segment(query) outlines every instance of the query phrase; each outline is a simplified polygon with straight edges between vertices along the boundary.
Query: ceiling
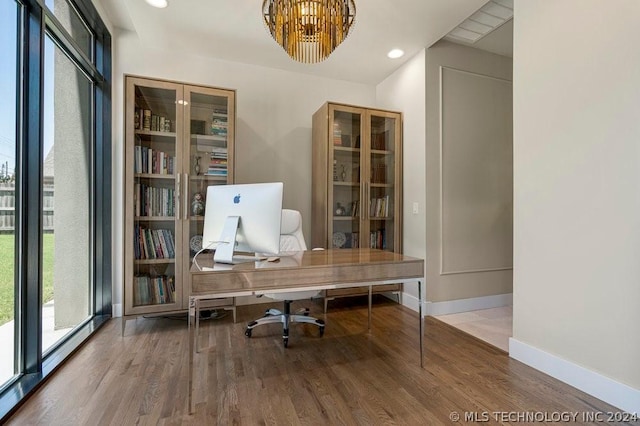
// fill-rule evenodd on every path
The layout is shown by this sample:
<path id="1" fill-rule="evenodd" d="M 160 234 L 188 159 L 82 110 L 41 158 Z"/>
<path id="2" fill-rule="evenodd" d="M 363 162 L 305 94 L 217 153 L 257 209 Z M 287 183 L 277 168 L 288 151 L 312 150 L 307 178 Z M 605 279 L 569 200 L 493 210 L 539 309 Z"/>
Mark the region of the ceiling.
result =
<path id="1" fill-rule="evenodd" d="M 144 0 L 93 0 L 101 5 L 114 26 L 137 34 L 144 46 L 165 50 L 178 49 L 191 54 L 338 79 L 376 85 L 422 49 L 433 44 L 485 4 L 488 0 L 356 0 L 356 23 L 350 35 L 326 61 L 316 64 L 304 64 L 293 61 L 271 37 L 263 23 L 261 12 L 262 0 L 169 0 L 169 6 L 163 10 L 150 7 Z M 393 48 L 399 48 L 405 51 L 406 55 L 399 59 L 388 59 L 386 53 Z M 486 43 L 498 30 L 482 38 Z"/>

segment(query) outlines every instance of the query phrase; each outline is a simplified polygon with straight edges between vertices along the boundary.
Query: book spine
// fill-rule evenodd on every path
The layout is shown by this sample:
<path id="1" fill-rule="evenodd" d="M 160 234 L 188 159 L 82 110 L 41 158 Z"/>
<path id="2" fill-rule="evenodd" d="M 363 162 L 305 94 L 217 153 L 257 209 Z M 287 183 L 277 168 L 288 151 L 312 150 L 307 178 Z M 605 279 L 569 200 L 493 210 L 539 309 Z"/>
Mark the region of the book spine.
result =
<path id="1" fill-rule="evenodd" d="M 151 110 L 147 109 L 143 110 L 143 130 L 150 131 L 151 129 L 151 117 L 152 115 Z"/>

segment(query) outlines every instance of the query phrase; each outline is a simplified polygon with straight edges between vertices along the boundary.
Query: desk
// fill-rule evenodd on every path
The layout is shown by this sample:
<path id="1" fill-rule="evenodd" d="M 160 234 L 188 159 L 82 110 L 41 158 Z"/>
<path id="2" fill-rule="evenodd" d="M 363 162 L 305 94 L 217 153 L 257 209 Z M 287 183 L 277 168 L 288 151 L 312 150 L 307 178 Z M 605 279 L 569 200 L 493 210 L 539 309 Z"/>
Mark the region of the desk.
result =
<path id="1" fill-rule="evenodd" d="M 423 299 L 421 283 L 424 278 L 424 261 L 396 253 L 371 249 L 341 249 L 337 250 L 306 251 L 290 257 L 282 257 L 279 262 L 253 262 L 234 265 L 212 264 L 212 260 L 197 260 L 201 267 L 208 270 L 199 270 L 195 265 L 191 267 L 192 289 L 189 299 L 189 405 L 191 414 L 195 409 L 192 395 L 194 376 L 193 360 L 197 344 L 194 324 L 200 301 L 206 299 L 258 295 L 268 293 L 345 288 L 365 285 L 369 286 L 369 330 L 371 326 L 371 308 L 372 286 L 388 284 L 414 282 L 418 285 L 420 366 L 423 366 L 423 324 L 422 311 Z"/>

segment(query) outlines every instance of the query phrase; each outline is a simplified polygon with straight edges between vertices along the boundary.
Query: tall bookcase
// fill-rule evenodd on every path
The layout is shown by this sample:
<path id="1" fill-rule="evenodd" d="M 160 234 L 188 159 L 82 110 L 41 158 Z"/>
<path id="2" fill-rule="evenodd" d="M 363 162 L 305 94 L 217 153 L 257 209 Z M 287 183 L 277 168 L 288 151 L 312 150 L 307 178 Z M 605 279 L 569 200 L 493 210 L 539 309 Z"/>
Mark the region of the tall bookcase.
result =
<path id="1" fill-rule="evenodd" d="M 326 102 L 313 116 L 312 179 L 313 190 L 312 199 L 312 247 L 351 248 L 366 247 L 398 252 L 402 251 L 402 113 Z M 367 294 L 368 287 L 327 291 L 325 303 L 335 297 Z M 376 292 L 400 292 L 400 284 L 374 288 Z"/>
<path id="2" fill-rule="evenodd" d="M 234 183 L 234 171 L 235 91 L 129 76 L 125 76 L 125 192 L 124 303 L 124 316 L 186 311 L 191 287 L 189 269 L 194 254 L 201 247 L 206 190 L 209 185 Z M 212 300 L 208 306 L 234 309 L 234 299 Z"/>

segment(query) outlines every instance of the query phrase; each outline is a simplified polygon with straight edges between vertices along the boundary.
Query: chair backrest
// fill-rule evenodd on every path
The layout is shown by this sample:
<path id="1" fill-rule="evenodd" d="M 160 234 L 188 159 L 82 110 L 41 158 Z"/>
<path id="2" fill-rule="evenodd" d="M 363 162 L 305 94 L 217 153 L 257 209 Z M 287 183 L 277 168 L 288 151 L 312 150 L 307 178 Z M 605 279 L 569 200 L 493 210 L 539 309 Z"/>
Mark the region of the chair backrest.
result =
<path id="1" fill-rule="evenodd" d="M 286 252 L 305 251 L 307 248 L 302 231 L 302 218 L 299 211 L 286 209 L 282 209 L 281 227 L 280 248 L 280 252 Z"/>

